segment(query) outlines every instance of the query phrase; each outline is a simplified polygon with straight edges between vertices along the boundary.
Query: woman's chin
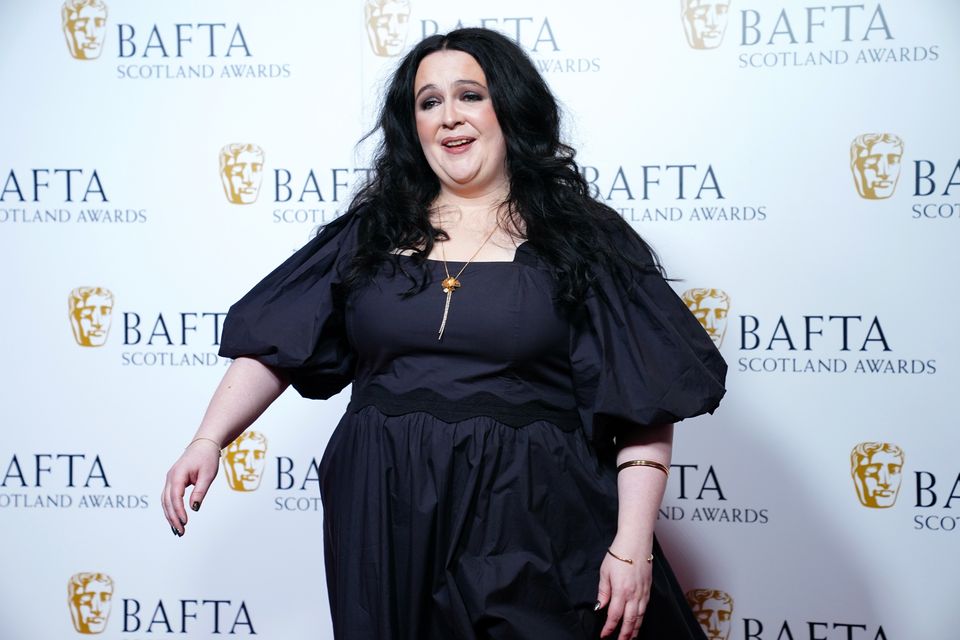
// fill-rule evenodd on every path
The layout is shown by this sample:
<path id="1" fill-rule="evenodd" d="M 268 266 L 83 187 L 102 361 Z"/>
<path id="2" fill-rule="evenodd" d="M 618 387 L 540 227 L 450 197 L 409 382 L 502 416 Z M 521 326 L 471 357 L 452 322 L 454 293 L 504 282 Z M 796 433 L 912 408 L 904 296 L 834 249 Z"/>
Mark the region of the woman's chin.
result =
<path id="1" fill-rule="evenodd" d="M 483 181 L 481 180 L 476 172 L 458 172 L 454 173 L 446 173 L 443 180 L 450 189 L 460 190 L 477 188 L 482 185 Z"/>

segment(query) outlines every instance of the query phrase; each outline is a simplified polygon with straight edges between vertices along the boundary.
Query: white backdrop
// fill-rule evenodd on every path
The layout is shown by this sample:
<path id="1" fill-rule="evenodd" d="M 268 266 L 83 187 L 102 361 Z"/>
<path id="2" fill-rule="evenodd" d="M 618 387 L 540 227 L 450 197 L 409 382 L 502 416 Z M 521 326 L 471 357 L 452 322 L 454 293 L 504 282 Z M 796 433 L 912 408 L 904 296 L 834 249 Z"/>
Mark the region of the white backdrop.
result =
<path id="1" fill-rule="evenodd" d="M 672 473 L 657 529 L 685 590 L 716 589 L 726 594 L 717 616 L 695 603 L 714 639 L 944 640 L 960 636 L 952 612 L 960 563 L 960 469 L 954 408 L 960 340 L 951 320 L 960 312 L 952 286 L 960 212 L 960 128 L 957 123 L 960 5 L 950 0 L 892 1 L 817 5 L 793 0 L 740 0 L 686 10 L 685 3 L 487 1 L 484 5 L 421 0 L 391 8 L 374 36 L 366 29 L 365 2 L 121 2 L 76 9 L 65 31 L 60 1 L 18 1 L 0 5 L 0 79 L 4 88 L 0 169 L 0 252 L 4 266 L 2 330 L 5 356 L 0 454 L 0 540 L 4 553 L 0 598 L 4 638 L 65 638 L 102 629 L 102 638 L 255 635 L 276 638 L 331 638 L 322 563 L 321 518 L 314 464 L 347 402 L 349 391 L 324 404 L 285 394 L 254 427 L 268 443 L 251 467 L 247 491 L 231 490 L 224 472 L 182 540 L 172 536 L 157 502 L 165 471 L 189 440 L 226 363 L 215 356 L 221 319 L 230 304 L 345 206 L 369 159 L 356 140 L 372 125 L 380 88 L 398 57 L 425 34 L 481 23 L 515 38 L 531 53 L 565 107 L 567 135 L 598 192 L 658 249 L 680 293 L 697 288 L 722 290 L 699 302 L 730 366 L 727 396 L 717 414 L 679 424 Z M 231 142 L 256 145 L 264 156 L 255 201 L 232 204 L 218 173 L 218 151 Z M 851 467 L 851 450 L 863 441 L 897 445 L 862 459 L 867 496 L 860 502 Z M 70 293 L 81 286 L 110 290 L 112 299 L 82 296 L 84 330 L 71 331 Z M 865 161 L 851 168 L 851 145 L 861 134 L 891 134 L 864 149 Z M 88 595 L 67 600 L 70 577 L 86 572 L 110 577 L 80 576 Z M 880 181 L 865 197 L 857 193 L 857 175 Z M 103 335 L 86 334 L 102 318 Z"/>

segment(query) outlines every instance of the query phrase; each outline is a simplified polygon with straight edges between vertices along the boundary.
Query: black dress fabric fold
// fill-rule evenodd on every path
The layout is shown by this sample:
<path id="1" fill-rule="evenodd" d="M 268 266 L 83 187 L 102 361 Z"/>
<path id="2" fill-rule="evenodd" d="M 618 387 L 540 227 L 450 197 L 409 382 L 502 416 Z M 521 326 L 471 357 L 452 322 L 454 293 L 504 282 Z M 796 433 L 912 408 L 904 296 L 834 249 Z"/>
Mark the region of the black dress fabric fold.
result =
<path id="1" fill-rule="evenodd" d="M 582 310 L 572 322 L 570 357 L 578 405 L 588 437 L 599 446 L 605 446 L 622 430 L 657 424 L 671 423 L 715 410 L 723 397 L 727 365 L 706 332 L 684 303 L 659 274 L 651 273 L 636 277 L 628 287 L 616 282 L 613 276 L 601 269 Z M 652 258 L 647 254 L 638 258 L 648 264 Z"/>
<path id="2" fill-rule="evenodd" d="M 267 276 L 229 309 L 222 333 L 219 355 L 232 358 L 243 356 L 255 357 L 265 364 L 283 371 L 300 394 L 308 398 L 325 399 L 335 395 L 352 381 L 356 359 L 348 343 L 344 327 L 342 279 L 356 245 L 359 219 L 354 216 L 342 216 L 324 227 L 319 234 Z"/>
<path id="3" fill-rule="evenodd" d="M 358 218 L 344 215 L 261 282 L 230 310 L 223 332 L 221 355 L 254 357 L 285 372 L 302 395 L 324 399 L 353 382 L 351 403 L 331 437 L 320 463 L 327 584 L 336 639 L 597 639 L 605 614 L 593 612 L 601 562 L 617 526 L 617 488 L 610 443 L 623 430 L 679 420 L 713 410 L 723 394 L 724 362 L 697 321 L 661 277 L 650 275 L 627 293 L 602 274 L 582 313 L 572 320 L 555 308 L 553 275 L 529 241 L 521 244 L 512 262 L 471 262 L 459 277 L 463 286 L 454 293 L 442 341 L 436 338 L 446 298 L 439 284 L 445 275 L 443 263 L 398 255 L 382 266 L 371 283 L 345 293 L 341 281 L 358 239 Z M 655 551 L 653 591 L 639 638 L 680 640 L 704 638 L 659 547 Z M 413 295 L 401 295 L 412 285 L 402 272 L 428 275 L 428 287 Z"/>

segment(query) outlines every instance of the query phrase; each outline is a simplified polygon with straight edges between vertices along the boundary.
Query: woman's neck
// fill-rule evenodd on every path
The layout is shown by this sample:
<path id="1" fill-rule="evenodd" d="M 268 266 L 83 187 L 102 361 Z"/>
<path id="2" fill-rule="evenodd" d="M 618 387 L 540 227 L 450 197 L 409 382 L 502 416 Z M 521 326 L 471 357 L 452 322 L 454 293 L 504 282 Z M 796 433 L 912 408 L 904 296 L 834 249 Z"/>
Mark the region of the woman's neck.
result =
<path id="1" fill-rule="evenodd" d="M 506 202 L 508 195 L 508 185 L 502 184 L 487 190 L 470 193 L 458 193 L 442 188 L 434 203 L 433 209 L 446 219 L 454 212 L 459 212 L 462 219 L 472 226 L 477 223 L 488 223 L 491 218 L 496 219 L 498 213 Z"/>
<path id="2" fill-rule="evenodd" d="M 518 221 L 505 209 L 509 190 L 504 184 L 502 188 L 470 196 L 444 191 L 435 199 L 431 212 L 431 222 L 449 234 L 449 240 L 444 241 L 445 252 L 434 252 L 437 256 L 455 260 L 472 255 L 478 246 L 482 248 L 476 256 L 477 260 L 488 261 L 505 260 L 504 256 L 513 257 L 515 249 L 521 239 L 525 238 L 525 229 L 516 227 Z"/>

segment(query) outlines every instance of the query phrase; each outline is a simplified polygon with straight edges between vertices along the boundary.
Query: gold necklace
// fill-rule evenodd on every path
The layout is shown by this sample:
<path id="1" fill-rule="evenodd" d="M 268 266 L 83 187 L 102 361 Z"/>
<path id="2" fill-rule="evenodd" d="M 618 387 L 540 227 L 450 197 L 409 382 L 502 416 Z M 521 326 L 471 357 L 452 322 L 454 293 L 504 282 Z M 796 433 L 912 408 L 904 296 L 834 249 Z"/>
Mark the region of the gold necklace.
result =
<path id="1" fill-rule="evenodd" d="M 441 283 L 442 289 L 446 296 L 442 320 L 438 334 L 438 341 L 441 340 L 447 320 L 452 295 L 455 289 L 462 287 L 459 278 L 467 266 L 471 262 L 490 239 L 495 231 L 497 230 L 497 226 L 494 227 L 483 242 L 474 253 L 466 262 L 455 276 L 450 275 L 445 257 L 445 253 L 443 241 L 441 241 L 441 251 L 446 278 Z M 440 223 L 442 226 L 442 219 Z"/>

